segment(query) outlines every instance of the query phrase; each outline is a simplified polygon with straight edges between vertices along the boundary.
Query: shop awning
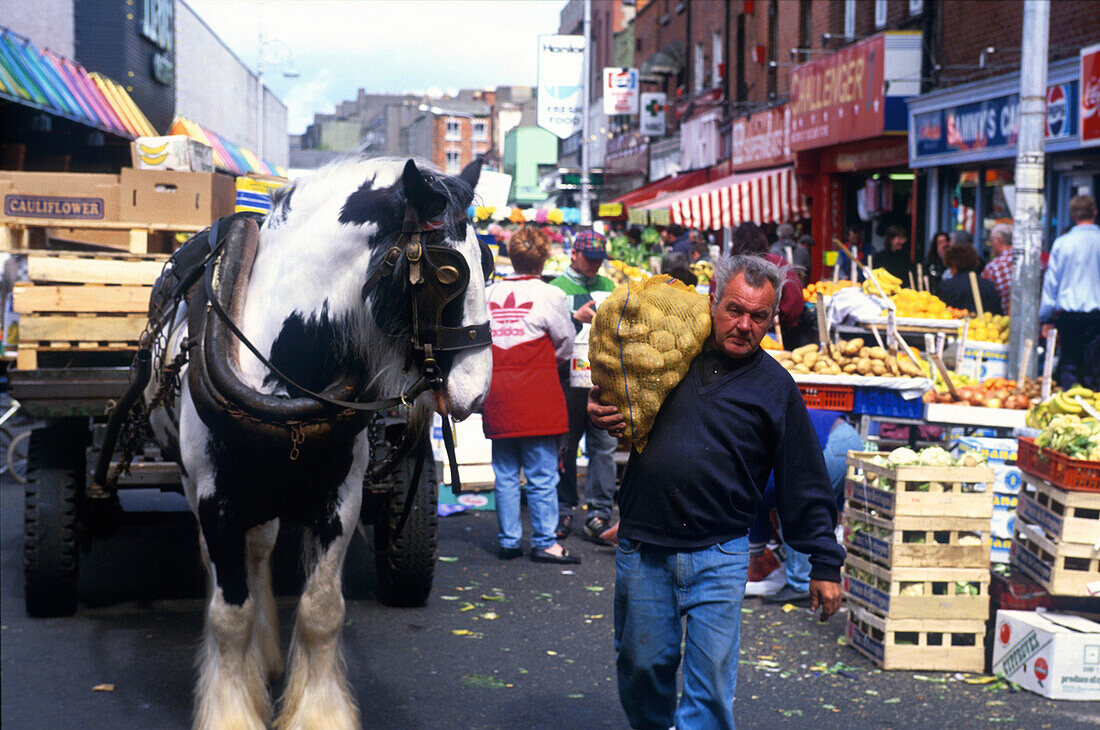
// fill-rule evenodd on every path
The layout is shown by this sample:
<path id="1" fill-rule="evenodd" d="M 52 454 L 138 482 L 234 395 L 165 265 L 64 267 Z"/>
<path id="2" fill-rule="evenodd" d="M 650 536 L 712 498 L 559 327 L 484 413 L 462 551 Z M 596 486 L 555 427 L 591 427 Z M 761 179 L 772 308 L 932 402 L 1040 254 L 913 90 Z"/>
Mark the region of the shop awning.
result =
<path id="1" fill-rule="evenodd" d="M 671 220 L 686 227 L 705 229 L 732 228 L 747 220 L 762 224 L 772 222 L 781 224 L 810 217 L 810 206 L 799 191 L 796 177 L 791 166 L 763 171 L 737 174 L 655 199 L 638 207 L 646 210 L 669 209 Z"/>
<path id="2" fill-rule="evenodd" d="M 155 136 L 157 132 L 129 95 L 123 86 L 97 73 L 90 73 L 77 63 L 48 51 L 40 51 L 27 39 L 0 26 L 0 97 L 131 139 L 140 136 Z"/>
<path id="3" fill-rule="evenodd" d="M 699 185 L 707 181 L 708 171 L 704 169 L 665 177 L 605 202 L 622 204 L 627 209 L 639 206 L 658 197 Z"/>
<path id="4" fill-rule="evenodd" d="M 182 117 L 176 117 L 168 134 L 175 135 L 185 135 L 212 147 L 215 167 L 235 174 L 242 175 L 249 172 L 286 177 L 286 169 L 267 161 L 260 160 L 255 153 L 196 123 Z"/>

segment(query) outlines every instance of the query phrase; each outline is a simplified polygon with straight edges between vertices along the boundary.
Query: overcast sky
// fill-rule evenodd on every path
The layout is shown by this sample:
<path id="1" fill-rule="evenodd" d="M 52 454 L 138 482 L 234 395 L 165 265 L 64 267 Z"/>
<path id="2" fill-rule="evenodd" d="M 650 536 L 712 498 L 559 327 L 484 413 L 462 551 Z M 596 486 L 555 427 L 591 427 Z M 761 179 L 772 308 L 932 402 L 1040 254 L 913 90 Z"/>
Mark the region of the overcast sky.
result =
<path id="1" fill-rule="evenodd" d="M 354 98 L 359 87 L 375 93 L 442 91 L 463 88 L 491 88 L 501 85 L 536 85 L 536 36 L 556 32 L 564 0 L 184 0 L 252 70 L 257 68 L 261 30 L 266 50 L 265 84 L 287 104 L 289 133 L 302 133 L 317 112 L 333 112 L 335 103 Z M 283 71 L 297 71 L 297 78 L 284 78 Z"/>

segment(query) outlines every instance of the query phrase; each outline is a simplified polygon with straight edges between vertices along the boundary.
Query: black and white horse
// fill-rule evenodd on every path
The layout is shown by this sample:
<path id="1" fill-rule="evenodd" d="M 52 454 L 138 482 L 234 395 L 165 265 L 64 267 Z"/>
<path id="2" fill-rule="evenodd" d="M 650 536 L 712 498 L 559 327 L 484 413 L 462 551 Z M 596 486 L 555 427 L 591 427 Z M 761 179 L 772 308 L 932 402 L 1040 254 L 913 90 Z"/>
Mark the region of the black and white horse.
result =
<path id="1" fill-rule="evenodd" d="M 358 728 L 358 710 L 347 684 L 338 644 L 346 610 L 341 592 L 341 565 L 358 520 L 369 451 L 364 419 L 353 413 L 312 403 L 339 423 L 332 429 L 323 416 L 272 424 L 234 407 L 215 413 L 205 380 L 197 379 L 196 323 L 204 321 L 193 306 L 180 305 L 163 351 L 154 354 L 154 362 L 167 363 L 184 347 L 191 352 L 178 403 L 153 410 L 150 421 L 160 441 L 177 446 L 187 499 L 200 524 L 202 555 L 210 581 L 196 695 L 195 728 L 265 728 L 273 715 L 266 680 L 283 669 L 269 561 L 281 519 L 297 521 L 306 527 L 306 580 L 294 626 L 285 691 L 276 725 L 287 730 Z M 425 357 L 413 345 L 419 323 L 410 320 L 410 257 L 387 268 L 383 259 L 406 240 L 410 220 L 420 222 L 438 251 L 459 253 L 469 276 L 464 291 L 437 314 L 454 328 L 480 329 L 487 322 L 482 251 L 465 217 L 481 167 L 477 163 L 453 178 L 402 161 L 354 159 L 336 163 L 280 192 L 261 226 L 253 257 L 237 271 L 229 314 L 245 338 L 282 374 L 277 374 L 235 337 L 227 337 L 230 378 L 274 411 L 302 400 L 302 390 L 321 391 L 351 380 L 341 392 L 347 400 L 374 400 L 402 394 L 423 376 Z M 477 409 L 488 391 L 492 366 L 490 349 L 483 343 L 435 356 L 445 384 L 418 397 L 412 409 L 423 419 L 432 406 L 460 419 Z"/>

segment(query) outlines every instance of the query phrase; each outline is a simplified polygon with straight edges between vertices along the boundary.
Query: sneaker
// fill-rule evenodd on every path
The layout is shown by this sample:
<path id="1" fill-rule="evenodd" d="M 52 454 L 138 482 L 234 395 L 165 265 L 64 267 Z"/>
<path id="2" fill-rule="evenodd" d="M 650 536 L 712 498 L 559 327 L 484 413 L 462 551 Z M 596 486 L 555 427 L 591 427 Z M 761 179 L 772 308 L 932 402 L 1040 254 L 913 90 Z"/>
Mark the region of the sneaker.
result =
<path id="1" fill-rule="evenodd" d="M 811 595 L 809 591 L 799 591 L 793 588 L 789 585 L 784 585 L 780 591 L 771 594 L 762 596 L 763 601 L 768 603 L 787 604 L 785 603 L 798 604 L 809 604 Z"/>
<path id="2" fill-rule="evenodd" d="M 781 566 L 779 566 L 761 580 L 747 582 L 745 592 L 746 597 L 764 597 L 781 591 L 786 585 L 786 576 L 785 569 Z"/>
<path id="3" fill-rule="evenodd" d="M 560 515 L 555 532 L 556 540 L 562 540 L 568 537 L 572 531 L 572 527 L 573 515 L 570 513 Z"/>
<path id="4" fill-rule="evenodd" d="M 610 529 L 609 521 L 598 516 L 591 516 L 585 522 L 582 534 L 583 538 L 592 542 L 603 545 L 609 545 L 613 544 L 600 537 L 606 532 Z"/>

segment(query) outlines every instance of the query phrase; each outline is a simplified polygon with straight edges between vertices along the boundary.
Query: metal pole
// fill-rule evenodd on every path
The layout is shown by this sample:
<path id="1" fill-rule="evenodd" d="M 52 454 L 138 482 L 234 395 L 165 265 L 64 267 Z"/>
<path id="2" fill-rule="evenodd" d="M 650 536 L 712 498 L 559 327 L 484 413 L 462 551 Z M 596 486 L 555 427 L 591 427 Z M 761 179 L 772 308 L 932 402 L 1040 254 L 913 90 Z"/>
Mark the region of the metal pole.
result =
<path id="1" fill-rule="evenodd" d="M 1040 303 L 1044 176 L 1044 131 L 1049 23 L 1049 0 L 1025 0 L 1023 24 L 1019 114 L 1019 127 L 1015 173 L 1014 227 L 1012 253 L 1012 302 L 1008 372 L 1016 374 L 1023 359 L 1031 362 L 1028 375 L 1033 376 L 1037 359 L 1025 354 L 1026 342 L 1039 342 L 1038 309 Z"/>
<path id="2" fill-rule="evenodd" d="M 584 11 L 583 32 L 585 40 L 583 59 L 584 73 L 583 90 L 581 155 L 582 169 L 580 181 L 581 190 L 580 201 L 581 205 L 580 216 L 580 222 L 582 226 L 592 226 L 591 211 L 590 167 L 588 146 L 589 128 L 589 111 L 591 76 L 591 0 L 584 0 Z"/>
<path id="3" fill-rule="evenodd" d="M 264 89 L 263 82 L 265 45 L 262 28 L 259 32 L 259 58 L 257 70 L 258 94 L 259 103 L 257 113 L 257 156 L 262 161 L 264 157 Z"/>

